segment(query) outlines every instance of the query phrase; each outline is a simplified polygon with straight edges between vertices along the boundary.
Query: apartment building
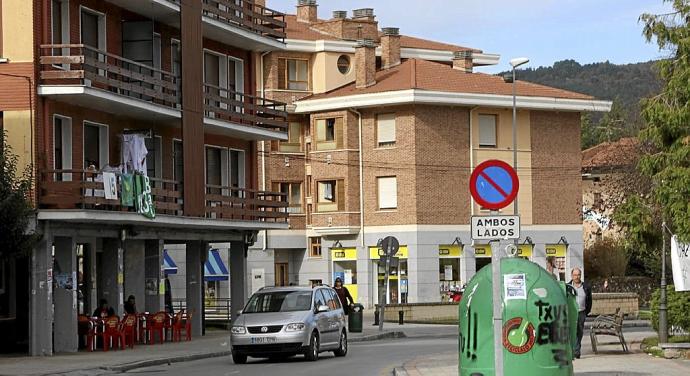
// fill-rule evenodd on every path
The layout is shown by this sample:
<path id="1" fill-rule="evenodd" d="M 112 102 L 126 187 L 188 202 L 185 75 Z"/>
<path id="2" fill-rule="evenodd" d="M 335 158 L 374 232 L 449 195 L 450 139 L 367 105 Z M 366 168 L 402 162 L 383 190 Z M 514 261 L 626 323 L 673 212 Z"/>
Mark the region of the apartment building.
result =
<path id="1" fill-rule="evenodd" d="M 245 301 L 247 247 L 255 241 L 258 230 L 287 228 L 284 195 L 259 190 L 257 183 L 257 142 L 288 140 L 286 105 L 256 94 L 261 54 L 286 49 L 284 15 L 265 7 L 264 1 L 202 0 L 2 0 L 0 10 L 0 120 L 22 165 L 33 165 L 35 178 L 36 231 L 41 237 L 30 257 L 4 264 L 2 299 L 1 324 L 15 352 L 23 346 L 32 356 L 78 350 L 78 314 L 90 315 L 104 297 L 121 317 L 126 296 L 135 295 L 139 311 L 157 312 L 165 308 L 165 274 L 175 268 L 165 248 L 183 249 L 185 269 L 182 281 L 188 311 L 193 313 L 193 335 L 200 335 L 205 281 L 209 281 L 208 269 L 218 269 L 210 280 L 229 280 L 233 313 L 241 309 Z M 231 270 L 221 273 L 220 263 Z"/>
<path id="2" fill-rule="evenodd" d="M 444 300 L 444 291 L 467 282 L 478 269 L 490 263 L 490 246 L 470 240 L 470 216 L 489 214 L 471 200 L 468 187 L 471 169 L 486 159 L 500 159 L 512 164 L 512 84 L 500 77 L 474 72 L 476 66 L 497 64 L 500 57 L 472 48 L 447 44 L 404 35 L 395 27 L 379 27 L 373 8 L 334 12 L 330 19 L 318 19 L 316 1 L 300 0 L 295 15 L 286 15 L 287 50 L 265 54 L 260 85 L 266 97 L 288 102 L 288 140 L 260 143 L 259 186 L 288 194 L 289 229 L 263 231 L 248 255 L 253 290 L 265 285 L 329 283 L 340 276 L 358 301 L 369 307 L 378 302 L 381 291 L 388 302 L 432 302 Z M 582 239 L 580 159 L 580 113 L 584 111 L 609 111 L 610 103 L 576 93 L 519 81 L 515 84 L 517 95 L 517 143 L 520 190 L 518 200 L 522 226 L 519 254 L 543 266 L 548 256 L 554 256 L 563 277 L 570 268 L 582 265 Z M 376 243 L 389 234 L 398 238 L 401 246 L 389 286 L 385 286 Z M 500 212 L 513 214 L 512 205 Z"/>

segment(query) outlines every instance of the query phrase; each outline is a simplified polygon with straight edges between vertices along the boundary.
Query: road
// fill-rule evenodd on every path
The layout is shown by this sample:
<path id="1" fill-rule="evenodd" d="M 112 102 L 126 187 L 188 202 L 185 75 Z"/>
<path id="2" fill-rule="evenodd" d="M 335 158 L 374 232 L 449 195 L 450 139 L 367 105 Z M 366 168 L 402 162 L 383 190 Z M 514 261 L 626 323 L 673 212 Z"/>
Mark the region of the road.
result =
<path id="1" fill-rule="evenodd" d="M 126 372 L 129 374 L 158 376 L 163 375 L 181 376 L 194 375 L 225 375 L 258 376 L 275 375 L 288 376 L 292 375 L 307 376 L 362 376 L 391 375 L 393 368 L 414 357 L 452 351 L 457 348 L 457 337 L 447 336 L 437 338 L 417 338 L 351 343 L 348 355 L 344 358 L 335 358 L 332 353 L 322 353 L 320 359 L 316 362 L 306 362 L 302 356 L 298 356 L 282 361 L 273 361 L 250 358 L 246 365 L 234 365 L 230 357 L 218 358 L 138 369 Z"/>

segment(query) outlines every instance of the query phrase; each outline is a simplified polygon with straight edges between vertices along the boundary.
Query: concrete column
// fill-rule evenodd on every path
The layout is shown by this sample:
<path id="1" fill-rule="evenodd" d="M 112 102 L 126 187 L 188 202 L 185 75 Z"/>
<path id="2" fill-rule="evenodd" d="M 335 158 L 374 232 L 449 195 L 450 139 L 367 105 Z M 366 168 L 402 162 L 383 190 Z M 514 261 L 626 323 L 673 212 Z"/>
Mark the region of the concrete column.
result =
<path id="1" fill-rule="evenodd" d="M 356 303 L 362 304 L 367 308 L 373 307 L 373 301 L 374 303 L 373 294 L 374 288 L 372 282 L 372 273 L 376 272 L 372 270 L 372 263 L 369 259 L 368 247 L 357 246 L 357 261 L 356 263 L 358 300 Z M 376 282 L 375 276 L 373 282 Z"/>
<path id="2" fill-rule="evenodd" d="M 462 282 L 466 284 L 473 277 L 476 272 L 476 259 L 474 249 L 471 245 L 465 245 L 461 254 L 460 267 L 460 278 Z"/>
<path id="3" fill-rule="evenodd" d="M 43 230 L 43 238 L 35 246 L 32 251 L 31 258 L 31 295 L 30 310 L 31 314 L 30 327 L 30 354 L 33 356 L 45 356 L 52 355 L 53 351 L 53 339 L 52 326 L 53 322 L 52 263 L 52 250 L 53 238 L 48 224 L 45 224 Z"/>
<path id="4" fill-rule="evenodd" d="M 84 264 L 85 280 L 87 295 L 85 309 L 86 314 L 90 315 L 94 312 L 98 305 L 98 279 L 96 262 L 97 258 L 97 243 L 96 239 L 90 239 L 84 246 Z"/>
<path id="5" fill-rule="evenodd" d="M 247 268 L 247 259 L 246 255 L 247 251 L 247 246 L 241 241 L 231 242 L 229 251 L 230 257 L 230 291 L 232 319 L 236 318 L 237 312 L 243 309 L 247 298 L 247 286 L 246 282 Z"/>
<path id="6" fill-rule="evenodd" d="M 157 281 L 158 291 L 154 294 L 146 294 L 145 299 L 145 305 L 138 309 L 144 309 L 149 312 L 155 312 L 164 310 L 164 294 L 161 294 L 160 285 L 165 283 L 162 269 L 163 261 L 163 252 L 164 244 L 163 240 L 155 239 L 153 240 L 146 240 L 145 245 L 145 276 L 147 281 L 155 280 Z"/>
<path id="7" fill-rule="evenodd" d="M 54 263 L 53 276 L 57 283 L 54 292 L 54 352 L 74 352 L 78 351 L 77 315 L 77 294 L 76 255 L 76 244 L 73 237 L 56 237 L 54 240 Z"/>
<path id="8" fill-rule="evenodd" d="M 130 295 L 134 296 L 137 303 L 137 309 L 142 312 L 145 304 L 145 294 L 150 293 L 147 291 L 148 282 L 145 278 L 145 251 L 144 240 L 128 240 L 125 242 L 124 263 L 124 300 L 126 301 Z M 156 283 L 156 294 L 158 293 L 157 288 L 157 280 Z"/>
<path id="9" fill-rule="evenodd" d="M 413 303 L 432 302 L 436 302 L 440 301 L 438 276 L 439 270 L 439 266 L 438 245 L 430 244 L 418 244 L 414 245 L 408 245 L 409 254 L 408 263 L 408 302 Z"/>
<path id="10" fill-rule="evenodd" d="M 101 276 L 102 286 L 101 290 L 104 295 L 98 299 L 103 298 L 107 300 L 110 306 L 115 310 L 115 314 L 119 316 L 123 315 L 124 292 L 123 285 L 124 280 L 123 259 L 123 251 L 122 242 L 118 239 L 103 239 L 103 246 L 102 263 L 101 270 L 103 275 Z"/>
<path id="11" fill-rule="evenodd" d="M 187 312 L 193 313 L 192 324 L 192 336 L 200 336 L 202 333 L 202 318 L 203 310 L 204 284 L 203 263 L 206 257 L 207 251 L 207 243 L 196 241 L 191 241 L 186 243 L 186 302 Z"/>

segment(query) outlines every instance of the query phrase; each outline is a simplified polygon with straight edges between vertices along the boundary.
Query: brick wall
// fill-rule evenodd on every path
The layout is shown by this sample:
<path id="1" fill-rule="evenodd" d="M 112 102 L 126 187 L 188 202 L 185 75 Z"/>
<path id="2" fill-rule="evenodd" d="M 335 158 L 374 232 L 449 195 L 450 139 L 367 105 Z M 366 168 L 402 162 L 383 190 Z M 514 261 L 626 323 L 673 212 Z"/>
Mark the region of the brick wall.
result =
<path id="1" fill-rule="evenodd" d="M 289 52 L 279 51 L 281 52 L 273 52 L 264 57 L 264 83 L 265 97 L 270 99 L 279 101 L 290 104 L 297 100 L 305 97 L 311 95 L 311 91 L 288 91 L 280 87 L 279 82 L 280 75 L 279 60 L 287 58 L 294 59 L 303 59 L 309 61 L 308 73 L 309 79 L 309 89 L 311 89 L 313 59 L 311 54 L 307 53 Z"/>
<path id="2" fill-rule="evenodd" d="M 361 19 L 356 20 L 348 19 L 333 19 L 325 21 L 311 24 L 311 28 L 338 38 L 347 40 L 370 39 L 374 40 L 378 42 L 380 39 L 378 32 L 378 22 L 376 21 Z"/>
<path id="3" fill-rule="evenodd" d="M 580 113 L 559 112 L 531 111 L 531 118 L 532 174 L 533 212 L 533 224 L 581 224 L 582 193 L 581 178 L 580 125 Z"/>

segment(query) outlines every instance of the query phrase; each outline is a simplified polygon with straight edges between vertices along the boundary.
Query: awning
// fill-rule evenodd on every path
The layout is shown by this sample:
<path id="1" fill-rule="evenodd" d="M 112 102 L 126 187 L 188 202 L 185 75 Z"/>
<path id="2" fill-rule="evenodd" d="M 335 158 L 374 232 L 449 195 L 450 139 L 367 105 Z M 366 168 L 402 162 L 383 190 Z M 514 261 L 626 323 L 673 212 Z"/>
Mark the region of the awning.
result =
<path id="1" fill-rule="evenodd" d="M 211 249 L 208 253 L 208 257 L 205 263 L 204 268 L 204 277 L 205 281 L 227 281 L 229 273 L 219 253 L 219 249 Z"/>
<path id="2" fill-rule="evenodd" d="M 167 250 L 164 250 L 163 255 L 163 262 L 164 272 L 166 275 L 171 274 L 177 274 L 178 268 L 176 264 L 172 258 L 167 252 Z"/>

